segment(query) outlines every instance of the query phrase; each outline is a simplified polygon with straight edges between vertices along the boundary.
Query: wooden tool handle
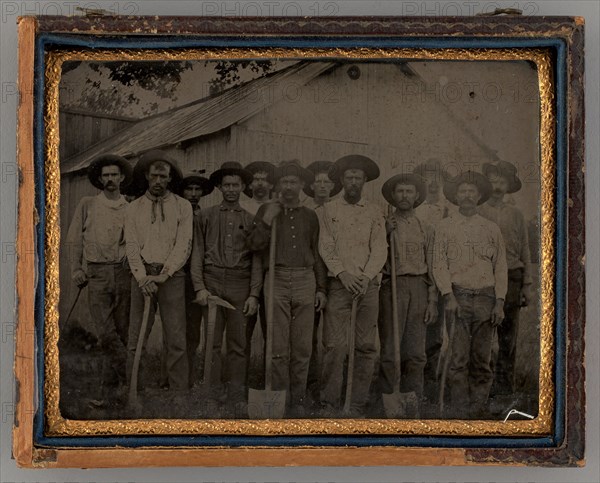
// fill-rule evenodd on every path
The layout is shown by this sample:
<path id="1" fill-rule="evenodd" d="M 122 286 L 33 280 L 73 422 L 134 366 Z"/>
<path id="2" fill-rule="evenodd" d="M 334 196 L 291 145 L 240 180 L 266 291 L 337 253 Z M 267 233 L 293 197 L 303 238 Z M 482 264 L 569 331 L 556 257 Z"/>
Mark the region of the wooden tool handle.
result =
<path id="1" fill-rule="evenodd" d="M 266 324 L 265 357 L 265 390 L 271 390 L 272 384 L 272 348 L 273 326 L 274 301 L 273 299 L 274 293 L 275 271 L 276 247 L 276 233 L 277 217 L 272 220 L 270 240 L 269 259 L 268 281 L 267 290 Z"/>

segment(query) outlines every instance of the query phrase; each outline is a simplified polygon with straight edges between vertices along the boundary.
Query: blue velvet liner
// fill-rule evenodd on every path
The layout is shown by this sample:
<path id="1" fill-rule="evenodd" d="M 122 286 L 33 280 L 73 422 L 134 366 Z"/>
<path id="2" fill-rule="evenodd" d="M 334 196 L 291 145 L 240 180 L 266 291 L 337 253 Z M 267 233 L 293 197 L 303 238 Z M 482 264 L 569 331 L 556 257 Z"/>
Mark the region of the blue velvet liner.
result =
<path id="1" fill-rule="evenodd" d="M 34 421 L 34 440 L 38 446 L 57 447 L 219 446 L 270 446 L 274 447 L 313 446 L 413 446 L 430 447 L 513 448 L 556 447 L 564 439 L 565 340 L 566 262 L 566 134 L 566 47 L 563 41 L 554 39 L 510 38 L 434 38 L 420 39 L 396 37 L 382 38 L 356 37 L 327 38 L 323 37 L 295 38 L 194 37 L 144 36 L 133 38 L 91 38 L 87 36 L 42 34 L 37 39 L 35 57 L 35 91 L 34 108 L 36 205 L 40 219 L 37 229 L 38 280 L 35 303 L 38 384 L 38 405 Z M 43 341 L 44 337 L 44 294 L 45 290 L 44 269 L 45 197 L 44 174 L 44 137 L 43 106 L 45 61 L 43 53 L 48 49 L 70 47 L 98 49 L 105 48 L 126 48 L 165 49 L 215 47 L 274 47 L 301 48 L 320 47 L 341 48 L 362 47 L 385 48 L 519 48 L 551 47 L 556 53 L 557 151 L 557 186 L 556 283 L 556 372 L 555 433 L 548 437 L 515 438 L 505 437 L 461 437 L 439 436 L 432 437 L 388 436 L 196 436 L 45 437 L 44 432 L 44 371 Z"/>

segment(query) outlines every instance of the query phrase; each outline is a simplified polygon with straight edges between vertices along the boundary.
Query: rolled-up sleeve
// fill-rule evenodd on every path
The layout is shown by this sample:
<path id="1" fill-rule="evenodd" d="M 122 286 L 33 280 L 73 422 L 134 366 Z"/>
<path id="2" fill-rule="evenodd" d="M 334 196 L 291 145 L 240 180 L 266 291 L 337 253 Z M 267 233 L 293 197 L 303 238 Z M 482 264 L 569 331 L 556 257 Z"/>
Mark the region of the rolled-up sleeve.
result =
<path id="1" fill-rule="evenodd" d="M 134 201 L 127 208 L 125 219 L 124 229 L 126 244 L 126 254 L 131 271 L 135 279 L 140 283 L 146 276 L 146 270 L 141 257 L 141 246 L 136 227 L 137 213 L 138 204 Z"/>
<path id="2" fill-rule="evenodd" d="M 326 207 L 325 205 L 320 209 L 322 210 L 319 217 L 320 226 L 319 239 L 319 252 L 323 261 L 331 273 L 336 277 L 342 272 L 344 271 L 344 265 L 337 251 L 334 233 L 333 234 L 332 227 L 333 221 L 331 211 L 331 207 Z"/>
<path id="3" fill-rule="evenodd" d="M 388 246 L 384 219 L 383 214 L 377 209 L 373 209 L 373 218 L 369 243 L 370 251 L 369 259 L 364 269 L 364 273 L 370 280 L 376 277 L 382 269 L 387 259 L 388 250 Z"/>

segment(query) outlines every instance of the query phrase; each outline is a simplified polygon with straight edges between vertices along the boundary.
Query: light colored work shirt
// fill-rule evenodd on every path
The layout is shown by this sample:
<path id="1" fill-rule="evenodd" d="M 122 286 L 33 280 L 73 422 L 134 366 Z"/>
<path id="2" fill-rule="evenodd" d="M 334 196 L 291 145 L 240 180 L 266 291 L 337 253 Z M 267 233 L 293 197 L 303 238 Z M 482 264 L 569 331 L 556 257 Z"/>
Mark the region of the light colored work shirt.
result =
<path id="1" fill-rule="evenodd" d="M 479 213 L 485 218 L 497 224 L 501 231 L 505 243 L 507 264 L 509 270 L 523 268 L 524 272 L 523 284 L 527 284 L 532 282 L 530 270 L 530 254 L 527 229 L 523 215 L 519 209 L 506 203 L 502 202 L 495 206 L 492 205 L 488 202 L 479 207 Z"/>
<path id="2" fill-rule="evenodd" d="M 430 225 L 434 228 L 441 220 L 449 216 L 457 211 L 456 207 L 450 203 L 445 198 L 441 198 L 435 203 L 431 203 L 426 200 L 421 204 L 415 208 L 415 215 L 422 221 Z"/>
<path id="3" fill-rule="evenodd" d="M 134 276 L 139 283 L 147 274 L 143 263 L 152 264 L 163 264 L 162 272 L 171 276 L 184 266 L 189 257 L 191 252 L 193 225 L 193 213 L 191 205 L 188 201 L 170 192 L 161 198 L 156 198 L 148 193 L 131 202 L 127 210 L 125 224 L 125 233 L 128 261 Z"/>
<path id="4" fill-rule="evenodd" d="M 77 207 L 67 234 L 67 251 L 71 264 L 72 273 L 82 269 L 83 262 L 100 263 L 118 263 L 124 261 L 126 250 L 124 232 L 125 214 L 128 203 L 122 195 L 117 200 L 109 200 L 102 191 L 99 195 L 82 198 Z"/>
<path id="5" fill-rule="evenodd" d="M 496 298 L 504 299 L 507 291 L 507 269 L 505 248 L 500 228 L 494 223 L 477 214 L 467 217 L 458 212 L 442 220 L 435 229 L 434 244 L 433 274 L 436 283 L 442 295 L 452 292 L 452 284 L 469 289 L 480 289 L 494 286 Z"/>
<path id="6" fill-rule="evenodd" d="M 364 275 L 371 279 L 377 276 L 386 262 L 387 256 L 387 246 L 386 233 L 383 213 L 378 206 L 362 199 L 357 203 L 351 204 L 341 197 L 326 204 L 317 210 L 320 224 L 320 234 L 319 251 L 329 271 L 329 276 L 337 277 L 341 272 L 346 271 L 353 275 L 358 276 Z"/>

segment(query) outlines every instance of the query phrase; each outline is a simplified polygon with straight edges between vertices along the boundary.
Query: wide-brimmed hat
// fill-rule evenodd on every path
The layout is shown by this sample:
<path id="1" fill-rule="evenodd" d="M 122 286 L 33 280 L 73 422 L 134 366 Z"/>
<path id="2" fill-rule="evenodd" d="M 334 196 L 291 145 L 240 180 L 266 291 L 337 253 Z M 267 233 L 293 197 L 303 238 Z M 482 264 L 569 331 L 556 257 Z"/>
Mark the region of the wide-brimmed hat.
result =
<path id="1" fill-rule="evenodd" d="M 211 193 L 214 189 L 213 185 L 208 178 L 202 176 L 200 172 L 192 170 L 184 173 L 180 185 L 180 194 L 183 194 L 184 189 L 191 184 L 195 184 L 199 185 L 202 191 L 202 197 L 203 197 Z"/>
<path id="2" fill-rule="evenodd" d="M 434 176 L 436 181 L 441 184 L 448 180 L 452 177 L 444 168 L 442 163 L 439 159 L 435 158 L 431 158 L 426 161 L 418 165 L 413 169 L 413 173 L 418 175 L 425 179 L 429 177 Z"/>
<path id="3" fill-rule="evenodd" d="M 359 155 L 347 155 L 337 160 L 329 172 L 329 177 L 334 181 L 339 180 L 343 173 L 349 169 L 361 169 L 365 174 L 368 182 L 378 178 L 380 174 L 379 166 L 371 159 L 365 156 Z"/>
<path id="4" fill-rule="evenodd" d="M 419 195 L 413 206 L 414 209 L 425 200 L 427 193 L 426 187 L 423 179 L 418 174 L 399 174 L 394 176 L 393 176 L 384 183 L 381 190 L 383 195 L 387 202 L 396 207 L 397 202 L 393 197 L 393 192 L 398 184 L 409 185 L 414 185 Z"/>
<path id="5" fill-rule="evenodd" d="M 478 205 L 485 203 L 489 198 L 493 189 L 491 183 L 483 174 L 472 171 L 469 170 L 458 175 L 450 180 L 445 182 L 443 188 L 444 194 L 447 200 L 456 205 L 458 205 L 456 198 L 458 187 L 462 184 L 466 183 L 476 185 L 481 196 Z"/>
<path id="6" fill-rule="evenodd" d="M 317 174 L 324 173 L 329 174 L 330 169 L 334 166 L 334 163 L 330 161 L 315 161 L 305 168 L 312 172 L 315 178 Z M 341 191 L 342 187 L 339 178 L 331 181 L 335 184 L 334 185 L 329 195 L 331 197 L 335 196 Z M 311 187 L 310 184 L 305 184 L 303 190 L 305 194 L 314 199 L 314 191 Z"/>
<path id="7" fill-rule="evenodd" d="M 253 175 L 248 171 L 242 167 L 241 163 L 234 161 L 227 161 L 222 164 L 220 169 L 216 171 L 211 174 L 209 179 L 211 183 L 215 186 L 220 185 L 224 176 L 240 176 L 244 184 L 247 186 L 251 183 L 253 179 Z"/>
<path id="8" fill-rule="evenodd" d="M 504 177 L 508 182 L 508 188 L 507 193 L 509 194 L 514 193 L 520 190 L 522 186 L 522 184 L 517 174 L 517 168 L 511 163 L 501 160 L 494 164 L 492 163 L 484 163 L 482 169 L 484 175 L 491 181 L 498 176 Z"/>
<path id="9" fill-rule="evenodd" d="M 171 169 L 170 172 L 171 180 L 168 186 L 169 190 L 175 193 L 179 192 L 179 187 L 182 177 L 182 173 L 175 159 L 162 150 L 155 149 L 146 152 L 140 157 L 133 170 L 133 181 L 126 193 L 128 194 L 138 196 L 144 193 L 148 187 L 148 183 L 146 178 L 146 174 L 151 164 L 157 161 L 162 161 L 170 165 Z"/>
<path id="10" fill-rule="evenodd" d="M 305 168 L 303 168 L 298 160 L 283 161 L 275 170 L 274 177 L 274 181 L 278 182 L 281 177 L 288 176 L 298 176 L 306 185 L 311 184 L 314 180 L 314 176 L 312 172 Z"/>
<path id="11" fill-rule="evenodd" d="M 256 161 L 250 163 L 244 168 L 251 173 L 253 177 L 258 172 L 263 172 L 267 173 L 267 181 L 271 184 L 275 185 L 274 178 L 275 167 L 272 163 L 264 161 Z M 252 197 L 252 190 L 248 185 L 244 191 L 247 196 Z"/>
<path id="12" fill-rule="evenodd" d="M 90 164 L 87 170 L 88 179 L 93 186 L 103 191 L 104 187 L 100 180 L 100 177 L 103 167 L 107 166 L 118 165 L 125 178 L 120 187 L 122 190 L 130 184 L 132 180 L 132 168 L 128 161 L 124 157 L 114 154 L 107 154 L 96 157 Z"/>

